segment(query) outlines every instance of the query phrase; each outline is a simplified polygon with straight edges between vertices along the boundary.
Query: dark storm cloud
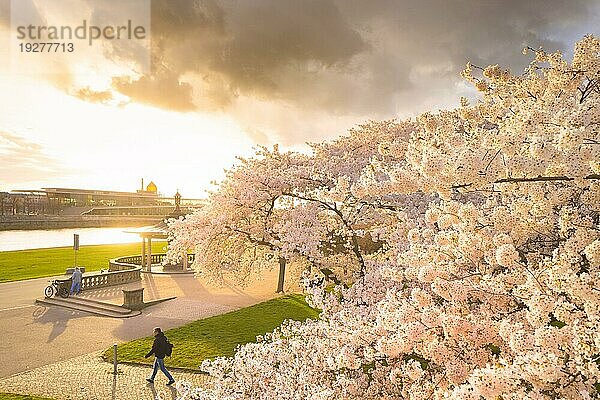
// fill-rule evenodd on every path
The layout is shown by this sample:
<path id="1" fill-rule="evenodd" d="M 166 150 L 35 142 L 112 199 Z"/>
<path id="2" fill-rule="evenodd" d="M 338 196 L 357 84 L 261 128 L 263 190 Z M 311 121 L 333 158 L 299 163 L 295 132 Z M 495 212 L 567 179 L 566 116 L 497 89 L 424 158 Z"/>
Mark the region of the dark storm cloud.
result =
<path id="1" fill-rule="evenodd" d="M 240 2 L 228 8 L 228 27 L 230 34 L 224 45 L 222 54 L 212 60 L 211 67 L 229 77 L 238 90 L 255 90 L 260 94 L 268 95 L 285 91 L 286 87 L 285 81 L 288 75 L 311 75 L 311 67 L 317 71 L 330 70 L 342 73 L 347 69 L 349 60 L 355 55 L 367 49 L 367 45 L 356 30 L 352 29 L 334 4 L 326 0 L 299 1 L 295 0 L 260 0 L 249 2 Z"/>
<path id="2" fill-rule="evenodd" d="M 351 79 L 351 57 L 367 50 L 368 46 L 359 33 L 351 27 L 334 4 L 327 0 L 298 1 L 294 0 L 252 0 L 254 1 L 189 2 L 154 1 L 152 11 L 152 34 L 155 64 L 159 65 L 166 79 L 173 81 L 172 77 L 194 74 L 206 84 L 199 96 L 208 96 L 221 107 L 226 106 L 240 94 L 256 96 L 262 98 L 289 100 L 302 103 L 306 92 L 318 81 L 323 82 L 323 72 L 333 74 L 328 85 L 338 91 L 339 81 Z M 319 87 L 312 89 L 316 102 L 329 101 L 319 98 L 327 88 Z M 211 84 L 219 84 L 219 91 L 210 90 Z"/>
<path id="3" fill-rule="evenodd" d="M 157 75 L 129 83 L 119 82 L 117 89 L 127 94 L 134 91 L 138 100 L 145 96 L 148 102 L 167 108 L 172 100 L 174 109 L 187 109 L 190 104 L 190 91 L 181 83 L 195 74 L 202 83 L 197 94 L 202 100 L 203 107 L 226 107 L 240 95 L 285 102 L 301 109 L 324 108 L 336 114 L 363 114 L 377 117 L 393 115 L 398 109 L 433 96 L 446 95 L 457 82 L 459 72 L 469 60 L 477 64 L 502 63 L 519 72 L 529 60 L 519 53 L 523 45 L 542 46 L 550 50 L 570 48 L 573 44 L 552 39 L 553 29 L 576 30 L 597 18 L 597 11 L 589 1 L 577 0 L 568 2 L 540 0 L 464 1 L 331 0 L 175 1 L 153 1 L 152 9 L 154 58 L 159 66 Z"/>
<path id="4" fill-rule="evenodd" d="M 467 61 L 483 66 L 497 63 L 510 68 L 519 74 L 531 59 L 521 54 L 523 46 L 542 47 L 550 51 L 559 50 L 569 52 L 576 40 L 586 33 L 598 33 L 599 20 L 598 3 L 582 0 L 566 1 L 552 0 L 513 0 L 453 1 L 431 0 L 374 0 L 366 2 L 359 0 L 337 0 L 337 5 L 352 26 L 362 27 L 360 32 L 374 50 L 367 55 L 364 65 L 367 70 L 374 71 L 379 68 L 394 70 L 397 82 L 409 82 L 406 86 L 385 90 L 389 78 L 380 80 L 378 84 L 370 85 L 365 94 L 373 100 L 373 109 L 364 109 L 365 113 L 374 112 L 381 116 L 393 116 L 389 109 L 409 111 L 413 113 L 432 107 L 442 107 L 451 103 L 451 96 L 456 104 L 460 94 L 456 87 L 461 81 L 459 74 Z"/>
<path id="5" fill-rule="evenodd" d="M 178 111 L 223 111 L 238 121 L 252 137 L 266 142 L 276 140 L 288 145 L 339 134 L 344 128 L 331 132 L 325 130 L 355 121 L 403 116 L 457 104 L 459 95 L 472 94 L 461 82 L 459 73 L 467 61 L 483 66 L 498 63 L 519 73 L 530 60 L 520 53 L 524 45 L 568 52 L 584 33 L 598 33 L 600 7 L 596 1 L 576 0 L 321 0 L 152 0 L 152 71 L 134 76 L 112 76 L 112 91 L 126 95 L 133 101 Z M 118 43 L 110 50 L 113 60 L 136 60 L 139 55 L 125 43 Z M 109 93 L 79 92 L 79 97 L 103 102 Z M 112 11 L 122 5 L 110 2 Z M 0 11 L 8 1 L 0 0 Z M 98 15 L 107 8 L 97 7 Z M 85 0 L 92 5 L 98 0 Z"/>
<path id="6" fill-rule="evenodd" d="M 552 31 L 560 27 L 576 29 L 585 23 L 594 28 L 593 19 L 598 17 L 598 8 L 595 3 L 585 0 L 575 0 L 567 2 L 558 0 L 491 0 L 475 1 L 457 0 L 453 1 L 427 0 L 416 1 L 374 0 L 367 2 L 356 0 L 338 0 L 338 4 L 347 18 L 358 23 L 366 21 L 377 30 L 387 32 L 390 48 L 399 51 L 411 51 L 405 55 L 413 59 L 415 63 L 424 62 L 430 63 L 448 61 L 463 64 L 467 60 L 486 62 L 501 62 L 511 64 L 516 67 L 523 66 L 525 62 L 520 55 L 520 45 L 546 46 L 549 50 L 562 49 L 572 44 L 562 43 L 551 39 Z"/>

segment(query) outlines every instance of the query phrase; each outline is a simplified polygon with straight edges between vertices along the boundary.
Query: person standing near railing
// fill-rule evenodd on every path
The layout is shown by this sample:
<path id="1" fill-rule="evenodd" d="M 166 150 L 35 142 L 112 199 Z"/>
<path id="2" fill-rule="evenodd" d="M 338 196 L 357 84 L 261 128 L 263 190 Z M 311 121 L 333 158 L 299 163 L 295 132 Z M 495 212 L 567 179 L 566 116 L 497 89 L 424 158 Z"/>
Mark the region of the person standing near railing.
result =
<path id="1" fill-rule="evenodd" d="M 70 295 L 74 293 L 78 295 L 81 291 L 82 273 L 79 267 L 76 267 L 71 277 L 72 283 L 70 291 Z"/>

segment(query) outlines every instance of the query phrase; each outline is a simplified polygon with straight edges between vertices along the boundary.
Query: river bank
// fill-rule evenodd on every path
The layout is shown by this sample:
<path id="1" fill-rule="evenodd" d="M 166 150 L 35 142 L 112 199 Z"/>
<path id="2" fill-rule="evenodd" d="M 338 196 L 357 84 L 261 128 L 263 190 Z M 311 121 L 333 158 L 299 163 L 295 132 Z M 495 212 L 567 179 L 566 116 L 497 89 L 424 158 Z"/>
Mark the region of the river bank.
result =
<path id="1" fill-rule="evenodd" d="M 20 230 L 0 231 L 0 252 L 5 251 L 62 247 L 69 247 L 73 245 L 73 235 L 77 233 L 80 237 L 80 246 L 107 244 L 130 243 L 141 243 L 139 235 L 130 232 L 138 227 L 106 227 L 104 228 L 73 228 L 46 230 Z"/>
<path id="2" fill-rule="evenodd" d="M 66 216 L 32 215 L 11 215 L 7 216 L 0 216 L 0 231 L 19 230 L 37 230 L 54 229 L 77 228 L 94 228 L 117 227 L 137 227 L 153 225 L 161 221 L 163 217 L 159 216 L 84 216 L 80 215 Z"/>

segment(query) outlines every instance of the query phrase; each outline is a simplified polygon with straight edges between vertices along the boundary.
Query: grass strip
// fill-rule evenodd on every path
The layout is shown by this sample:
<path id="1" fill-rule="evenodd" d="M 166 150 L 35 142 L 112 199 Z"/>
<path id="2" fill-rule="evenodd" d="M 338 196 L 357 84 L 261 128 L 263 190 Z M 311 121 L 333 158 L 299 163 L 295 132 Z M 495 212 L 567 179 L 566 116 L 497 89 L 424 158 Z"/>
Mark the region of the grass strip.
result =
<path id="1" fill-rule="evenodd" d="M 74 252 L 72 247 L 60 247 L 58 248 L 51 248 L 0 252 L 0 283 L 60 275 L 64 274 L 67 268 L 72 267 L 74 262 Z M 141 254 L 141 243 L 129 243 L 127 244 L 115 244 L 82 246 L 79 251 L 78 258 L 78 265 L 85 266 L 87 272 L 97 271 L 108 268 L 108 263 L 110 259 L 122 256 Z M 153 242 L 152 253 L 164 253 L 165 242 Z"/>
<path id="2" fill-rule="evenodd" d="M 199 320 L 165 332 L 170 342 L 174 344 L 172 357 L 165 357 L 165 365 L 172 367 L 196 370 L 202 361 L 220 356 L 232 356 L 237 346 L 243 344 L 256 341 L 256 336 L 272 331 L 285 320 L 289 319 L 299 321 L 318 318 L 318 312 L 307 305 L 303 295 L 293 294 L 284 296 L 228 313 Z M 118 361 L 141 364 L 152 364 L 153 358 L 144 359 L 144 356 L 152 346 L 153 337 L 147 337 L 128 342 L 118 346 Z M 110 362 L 113 357 L 113 348 L 104 351 L 104 358 Z"/>

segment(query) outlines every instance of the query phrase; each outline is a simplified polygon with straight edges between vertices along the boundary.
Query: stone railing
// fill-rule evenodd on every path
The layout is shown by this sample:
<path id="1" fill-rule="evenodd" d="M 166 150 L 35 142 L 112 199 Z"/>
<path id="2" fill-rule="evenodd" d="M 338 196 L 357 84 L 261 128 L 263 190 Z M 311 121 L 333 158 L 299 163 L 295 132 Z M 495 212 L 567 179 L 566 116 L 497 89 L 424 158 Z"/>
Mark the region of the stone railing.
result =
<path id="1" fill-rule="evenodd" d="M 127 256 L 109 260 L 109 271 L 124 271 L 140 267 L 142 264 L 142 255 L 138 255 L 134 256 Z"/>
<path id="2" fill-rule="evenodd" d="M 84 274 L 82 280 L 81 289 L 85 290 L 118 285 L 122 285 L 141 280 L 142 260 L 142 255 L 136 255 L 132 256 L 126 256 L 117 258 L 109 261 L 109 270 L 105 272 L 104 271 Z M 152 264 L 161 264 L 164 260 L 167 254 L 152 254 Z M 71 286 L 71 277 L 57 280 L 61 288 L 63 287 L 69 290 Z M 188 265 L 194 262 L 195 258 L 195 254 L 188 254 Z M 167 267 L 180 267 L 183 265 L 164 266 Z"/>
<path id="3" fill-rule="evenodd" d="M 142 262 L 142 255 L 135 255 L 133 256 L 126 256 L 113 259 L 109 261 L 109 270 L 105 272 L 104 271 L 85 274 L 82 276 L 81 290 L 100 288 L 109 286 L 122 285 L 141 280 Z M 164 260 L 167 254 L 152 254 L 152 264 L 161 264 Z M 60 286 L 70 290 L 71 284 L 71 277 L 57 280 Z M 174 270 L 181 269 L 182 265 L 166 265 L 165 270 Z M 188 254 L 188 265 L 194 262 L 195 258 L 195 254 Z"/>
<path id="4" fill-rule="evenodd" d="M 142 266 L 142 255 L 136 255 L 134 256 L 128 256 L 120 257 L 109 261 L 109 271 L 120 271 L 127 270 L 133 268 Z M 166 253 L 161 253 L 157 254 L 151 254 L 152 264 L 162 264 L 166 256 Z M 195 254 L 188 254 L 188 265 L 192 264 L 195 259 Z"/>
<path id="5" fill-rule="evenodd" d="M 97 272 L 83 275 L 82 280 L 81 289 L 86 290 L 99 288 L 118 285 L 122 285 L 142 280 L 141 279 L 141 268 L 139 267 L 124 270 L 103 272 Z M 58 279 L 60 286 L 70 289 L 71 285 L 71 278 L 64 279 Z"/>
<path id="6" fill-rule="evenodd" d="M 82 289 L 96 288 L 117 285 L 122 285 L 141 280 L 140 268 L 136 268 L 129 270 L 123 271 L 107 272 L 83 277 L 82 282 Z"/>

